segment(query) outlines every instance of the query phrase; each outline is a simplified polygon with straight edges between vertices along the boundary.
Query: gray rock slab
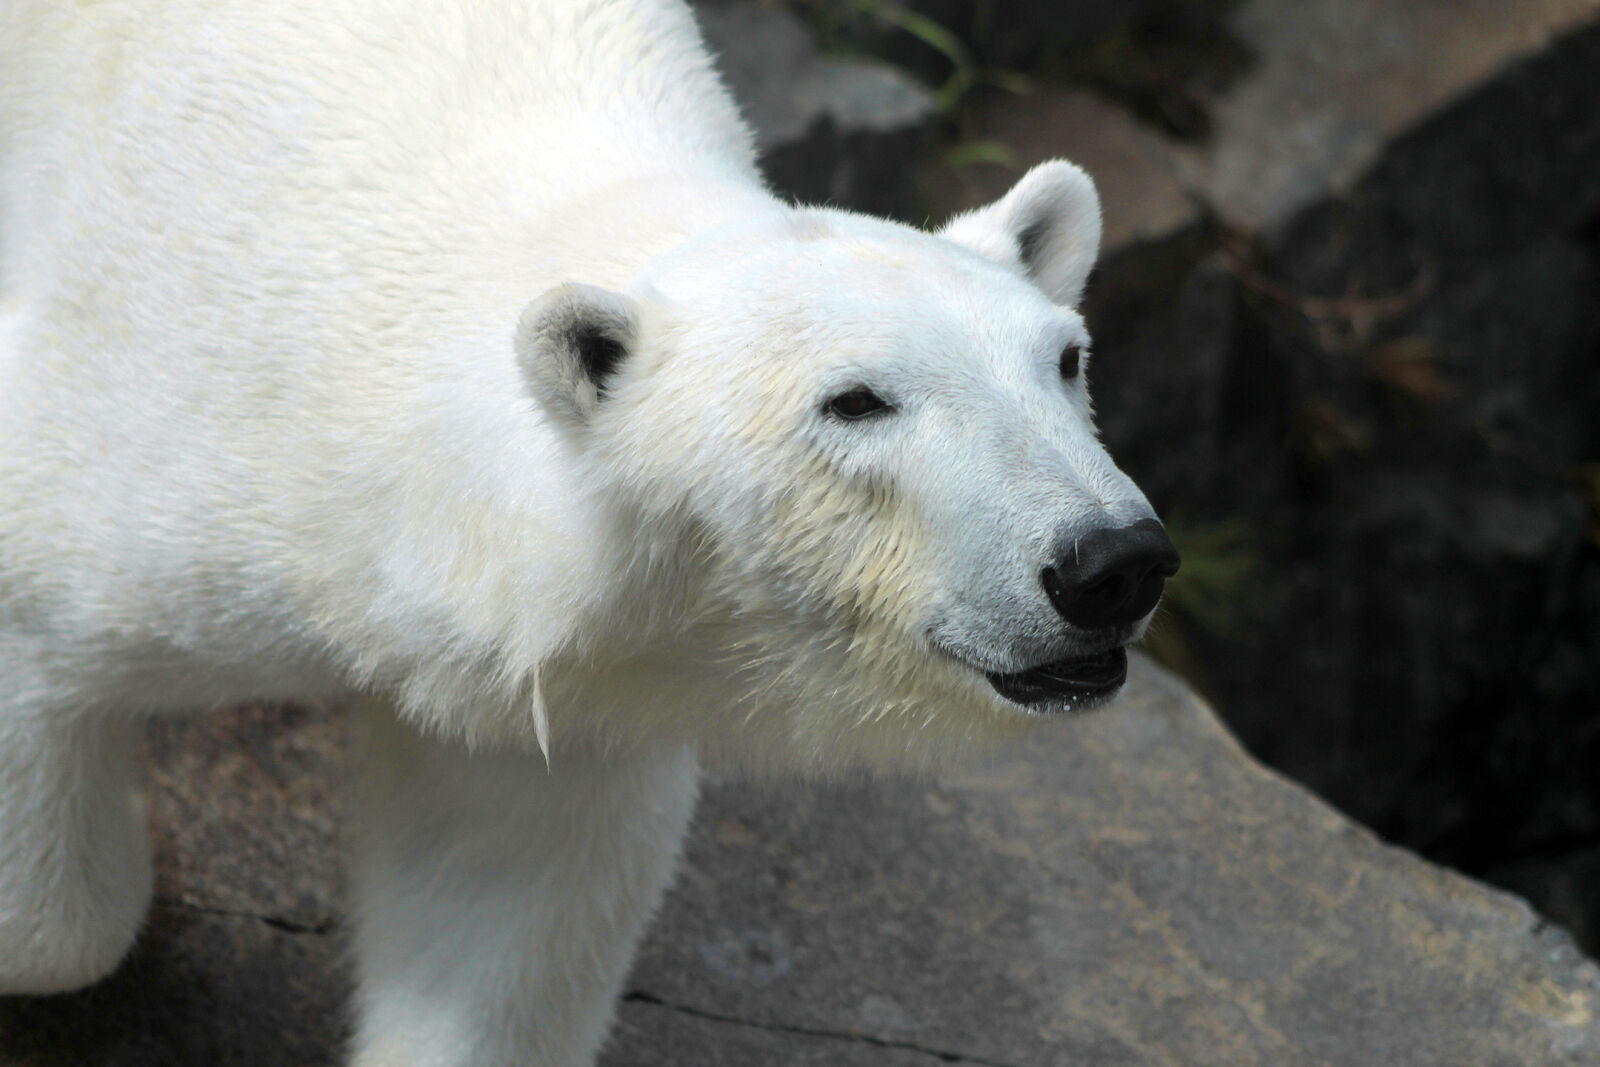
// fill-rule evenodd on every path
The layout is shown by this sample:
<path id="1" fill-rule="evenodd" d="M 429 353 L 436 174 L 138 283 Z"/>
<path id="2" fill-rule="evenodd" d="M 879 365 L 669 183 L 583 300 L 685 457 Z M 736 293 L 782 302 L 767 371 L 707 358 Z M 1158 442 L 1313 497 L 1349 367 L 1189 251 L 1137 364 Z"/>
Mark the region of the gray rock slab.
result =
<path id="1" fill-rule="evenodd" d="M 930 167 L 921 185 L 928 205 L 938 216 L 994 198 L 1010 185 L 1020 167 L 1057 154 L 1079 161 L 1095 176 L 1106 202 L 1106 249 L 1166 236 L 1195 220 L 1200 209 L 1241 230 L 1271 233 L 1313 202 L 1348 189 L 1376 160 L 1385 144 L 1504 67 L 1600 16 L 1598 0 L 1246 0 L 1232 18 L 1233 29 L 1257 56 L 1251 71 L 1211 102 L 1212 135 L 1202 146 L 1180 144 L 1141 125 L 1121 109 L 1081 91 L 1044 88 L 1028 97 L 995 99 L 977 109 L 967 130 L 972 140 L 998 140 L 1016 155 L 1019 166 Z"/>
<path id="2" fill-rule="evenodd" d="M 148 795 L 158 875 L 157 897 L 177 906 L 212 913 L 267 917 L 281 928 L 304 931 L 330 930 L 338 920 L 343 870 L 340 835 L 346 736 L 343 721 L 319 707 L 243 707 L 224 716 L 162 719 L 150 723 L 146 736 L 151 783 Z"/>
<path id="3" fill-rule="evenodd" d="M 1215 103 L 1213 140 L 1206 148 L 1178 152 L 1186 183 L 1225 220 L 1246 230 L 1267 230 L 1318 199 L 1345 189 L 1369 167 L 1388 140 L 1514 60 L 1537 51 L 1558 36 L 1600 15 L 1599 0 L 1272 0 L 1249 0 L 1238 12 L 1233 26 L 1259 57 L 1255 69 Z"/>
<path id="4" fill-rule="evenodd" d="M 780 7 L 705 2 L 696 6 L 697 14 L 723 76 L 755 132 L 764 170 L 777 192 L 802 202 L 829 203 L 882 215 L 906 218 L 914 212 L 913 163 L 920 153 L 937 109 L 931 91 L 889 64 L 858 57 L 845 58 L 820 54 L 810 30 L 794 13 Z"/>
<path id="5" fill-rule="evenodd" d="M 156 720 L 146 729 L 147 799 L 157 870 L 156 903 L 132 955 L 110 979 L 78 994 L 39 998 L 0 998 L 0 1064 L 4 1067 L 309 1067 L 339 1063 L 349 990 L 343 947 L 337 935 L 342 893 L 341 822 L 346 738 L 342 719 L 319 707 L 244 707 L 219 715 Z"/>
<path id="6" fill-rule="evenodd" d="M 926 166 L 919 180 L 919 192 L 930 209 L 941 217 L 998 199 L 1029 166 L 1054 158 L 1068 158 L 1086 170 L 1095 179 L 1102 203 L 1104 248 L 1109 251 L 1166 237 L 1200 220 L 1200 204 L 1181 181 L 1174 142 L 1136 120 L 1123 108 L 1083 89 L 1042 86 L 1023 98 L 996 96 L 976 106 L 969 120 L 973 141 L 992 141 L 1004 146 L 1013 158 L 1008 165 L 990 162 L 955 167 L 939 165 Z"/>
<path id="7" fill-rule="evenodd" d="M 857 1035 L 813 1032 L 760 1025 L 725 1017 L 707 1017 L 682 1008 L 632 1000 L 621 1004 L 618 1020 L 602 1062 L 603 1067 L 659 1067 L 676 1064 L 692 1064 L 696 1067 L 919 1067 L 934 1067 L 952 1061 L 934 1054 L 864 1039 Z"/>
<path id="8" fill-rule="evenodd" d="M 721 784 L 708 788 L 679 878 L 642 950 L 603 1067 L 982 1064 L 1015 1067 L 1127 1065 L 1377 1067 L 1574 1067 L 1600 1062 L 1600 971 L 1519 901 L 1395 850 L 1249 759 L 1181 682 L 1138 660 L 1126 698 L 1103 713 L 1042 726 L 1026 744 L 943 781 L 886 780 L 813 786 Z M 152 728 L 152 793 L 161 867 L 159 901 L 135 954 L 107 983 L 73 996 L 0 1000 L 0 1066 L 13 1067 L 336 1064 L 349 985 L 336 914 L 342 732 L 338 718 L 316 708 L 251 709 Z"/>
<path id="9" fill-rule="evenodd" d="M 214 913 L 158 902 L 133 955 L 111 978 L 87 990 L 64 996 L 33 998 L 0 998 L 0 1066 L 19 1067 L 334 1067 L 344 1040 L 347 990 L 340 951 L 332 937 L 286 931 L 253 916 Z"/>
<path id="10" fill-rule="evenodd" d="M 1600 1063 L 1600 971 L 1521 902 L 1391 848 L 1246 756 L 1205 707 L 1170 676 L 1141 664 L 1120 707 L 1037 731 L 1030 745 L 980 770 L 934 783 L 899 782 L 759 791 L 743 786 L 712 789 L 697 824 L 685 873 L 638 965 L 633 986 L 661 1001 L 770 1027 L 851 1035 L 965 1061 L 1011 1065 L 1324 1065 L 1328 1067 L 1570 1065 Z"/>

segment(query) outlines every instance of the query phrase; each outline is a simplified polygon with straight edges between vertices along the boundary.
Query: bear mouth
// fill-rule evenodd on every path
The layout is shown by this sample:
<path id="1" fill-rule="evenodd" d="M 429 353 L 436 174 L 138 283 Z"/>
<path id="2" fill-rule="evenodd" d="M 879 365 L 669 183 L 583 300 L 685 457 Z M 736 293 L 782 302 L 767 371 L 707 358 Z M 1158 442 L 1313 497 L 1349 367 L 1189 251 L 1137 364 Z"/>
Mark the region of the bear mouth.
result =
<path id="1" fill-rule="evenodd" d="M 1093 655 L 1064 659 L 1019 672 L 1007 674 L 986 672 L 987 679 L 996 692 L 1005 699 L 1033 710 L 1046 712 L 1083 710 L 1106 701 L 1123 686 L 1127 673 L 1127 658 L 1125 648 L 1118 646 Z"/>

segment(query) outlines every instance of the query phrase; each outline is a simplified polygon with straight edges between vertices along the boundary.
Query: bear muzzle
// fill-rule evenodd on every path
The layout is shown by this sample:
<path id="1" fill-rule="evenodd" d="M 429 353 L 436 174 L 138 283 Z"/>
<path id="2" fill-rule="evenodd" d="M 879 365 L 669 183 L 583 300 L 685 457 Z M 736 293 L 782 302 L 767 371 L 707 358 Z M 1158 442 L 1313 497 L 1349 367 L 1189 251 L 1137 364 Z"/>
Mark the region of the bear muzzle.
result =
<path id="1" fill-rule="evenodd" d="M 1097 529 L 1077 538 L 1055 563 L 1042 569 L 1040 581 L 1050 602 L 1062 619 L 1075 628 L 1098 636 L 1121 635 L 1118 643 L 1095 653 L 1081 654 L 1011 673 L 985 672 L 989 683 L 1001 697 L 1035 711 L 1083 710 L 1108 700 L 1126 681 L 1127 658 L 1123 640 L 1159 604 L 1166 579 L 1177 573 L 1180 559 L 1159 521 L 1149 517 L 1126 527 Z"/>
<path id="2" fill-rule="evenodd" d="M 1050 602 L 1065 621 L 1081 630 L 1094 631 L 1130 626 L 1148 615 L 1160 600 L 1166 579 L 1176 574 L 1181 561 L 1160 522 L 1149 517 L 1124 528 L 1094 530 L 1080 537 L 1055 565 L 1044 567 L 1040 578 Z"/>
<path id="3" fill-rule="evenodd" d="M 986 672 L 990 684 L 1001 697 L 1035 711 L 1049 712 L 1086 710 L 1109 699 L 1126 681 L 1127 659 L 1125 648 L 1119 645 L 1099 653 L 1066 659 L 1010 674 Z"/>

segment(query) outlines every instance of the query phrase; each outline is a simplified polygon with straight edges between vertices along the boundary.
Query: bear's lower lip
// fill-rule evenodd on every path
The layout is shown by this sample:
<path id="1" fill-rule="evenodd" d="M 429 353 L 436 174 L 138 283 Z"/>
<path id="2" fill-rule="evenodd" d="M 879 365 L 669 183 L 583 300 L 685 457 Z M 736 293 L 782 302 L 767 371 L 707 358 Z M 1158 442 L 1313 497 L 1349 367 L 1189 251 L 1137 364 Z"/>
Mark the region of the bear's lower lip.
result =
<path id="1" fill-rule="evenodd" d="M 1059 705 L 1065 710 L 1077 710 L 1099 703 L 1113 694 L 1126 681 L 1127 661 L 1125 648 L 1119 646 L 1094 655 L 1058 661 L 1013 674 L 987 673 L 986 678 L 999 695 L 1015 703 L 1039 710 L 1054 710 L 1040 705 Z"/>

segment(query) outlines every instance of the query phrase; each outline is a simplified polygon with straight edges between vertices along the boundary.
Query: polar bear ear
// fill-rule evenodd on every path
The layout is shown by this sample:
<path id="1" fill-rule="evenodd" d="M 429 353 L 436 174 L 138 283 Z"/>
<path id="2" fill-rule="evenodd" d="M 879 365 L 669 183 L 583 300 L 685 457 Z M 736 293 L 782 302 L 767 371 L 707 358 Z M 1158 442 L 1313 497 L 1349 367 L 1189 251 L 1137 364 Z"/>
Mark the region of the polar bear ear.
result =
<path id="1" fill-rule="evenodd" d="M 1066 161 L 1056 160 L 1036 165 L 1000 200 L 955 218 L 940 232 L 946 237 L 1002 264 L 1021 267 L 1040 289 L 1057 304 L 1076 307 L 1098 253 L 1101 237 L 1101 209 L 1093 181 L 1082 169 Z"/>
<path id="2" fill-rule="evenodd" d="M 621 294 L 586 285 L 564 284 L 549 290 L 529 304 L 520 317 L 514 344 L 517 361 L 531 394 L 554 418 L 585 425 L 604 399 L 609 387 L 636 344 L 638 317 L 633 301 Z"/>

